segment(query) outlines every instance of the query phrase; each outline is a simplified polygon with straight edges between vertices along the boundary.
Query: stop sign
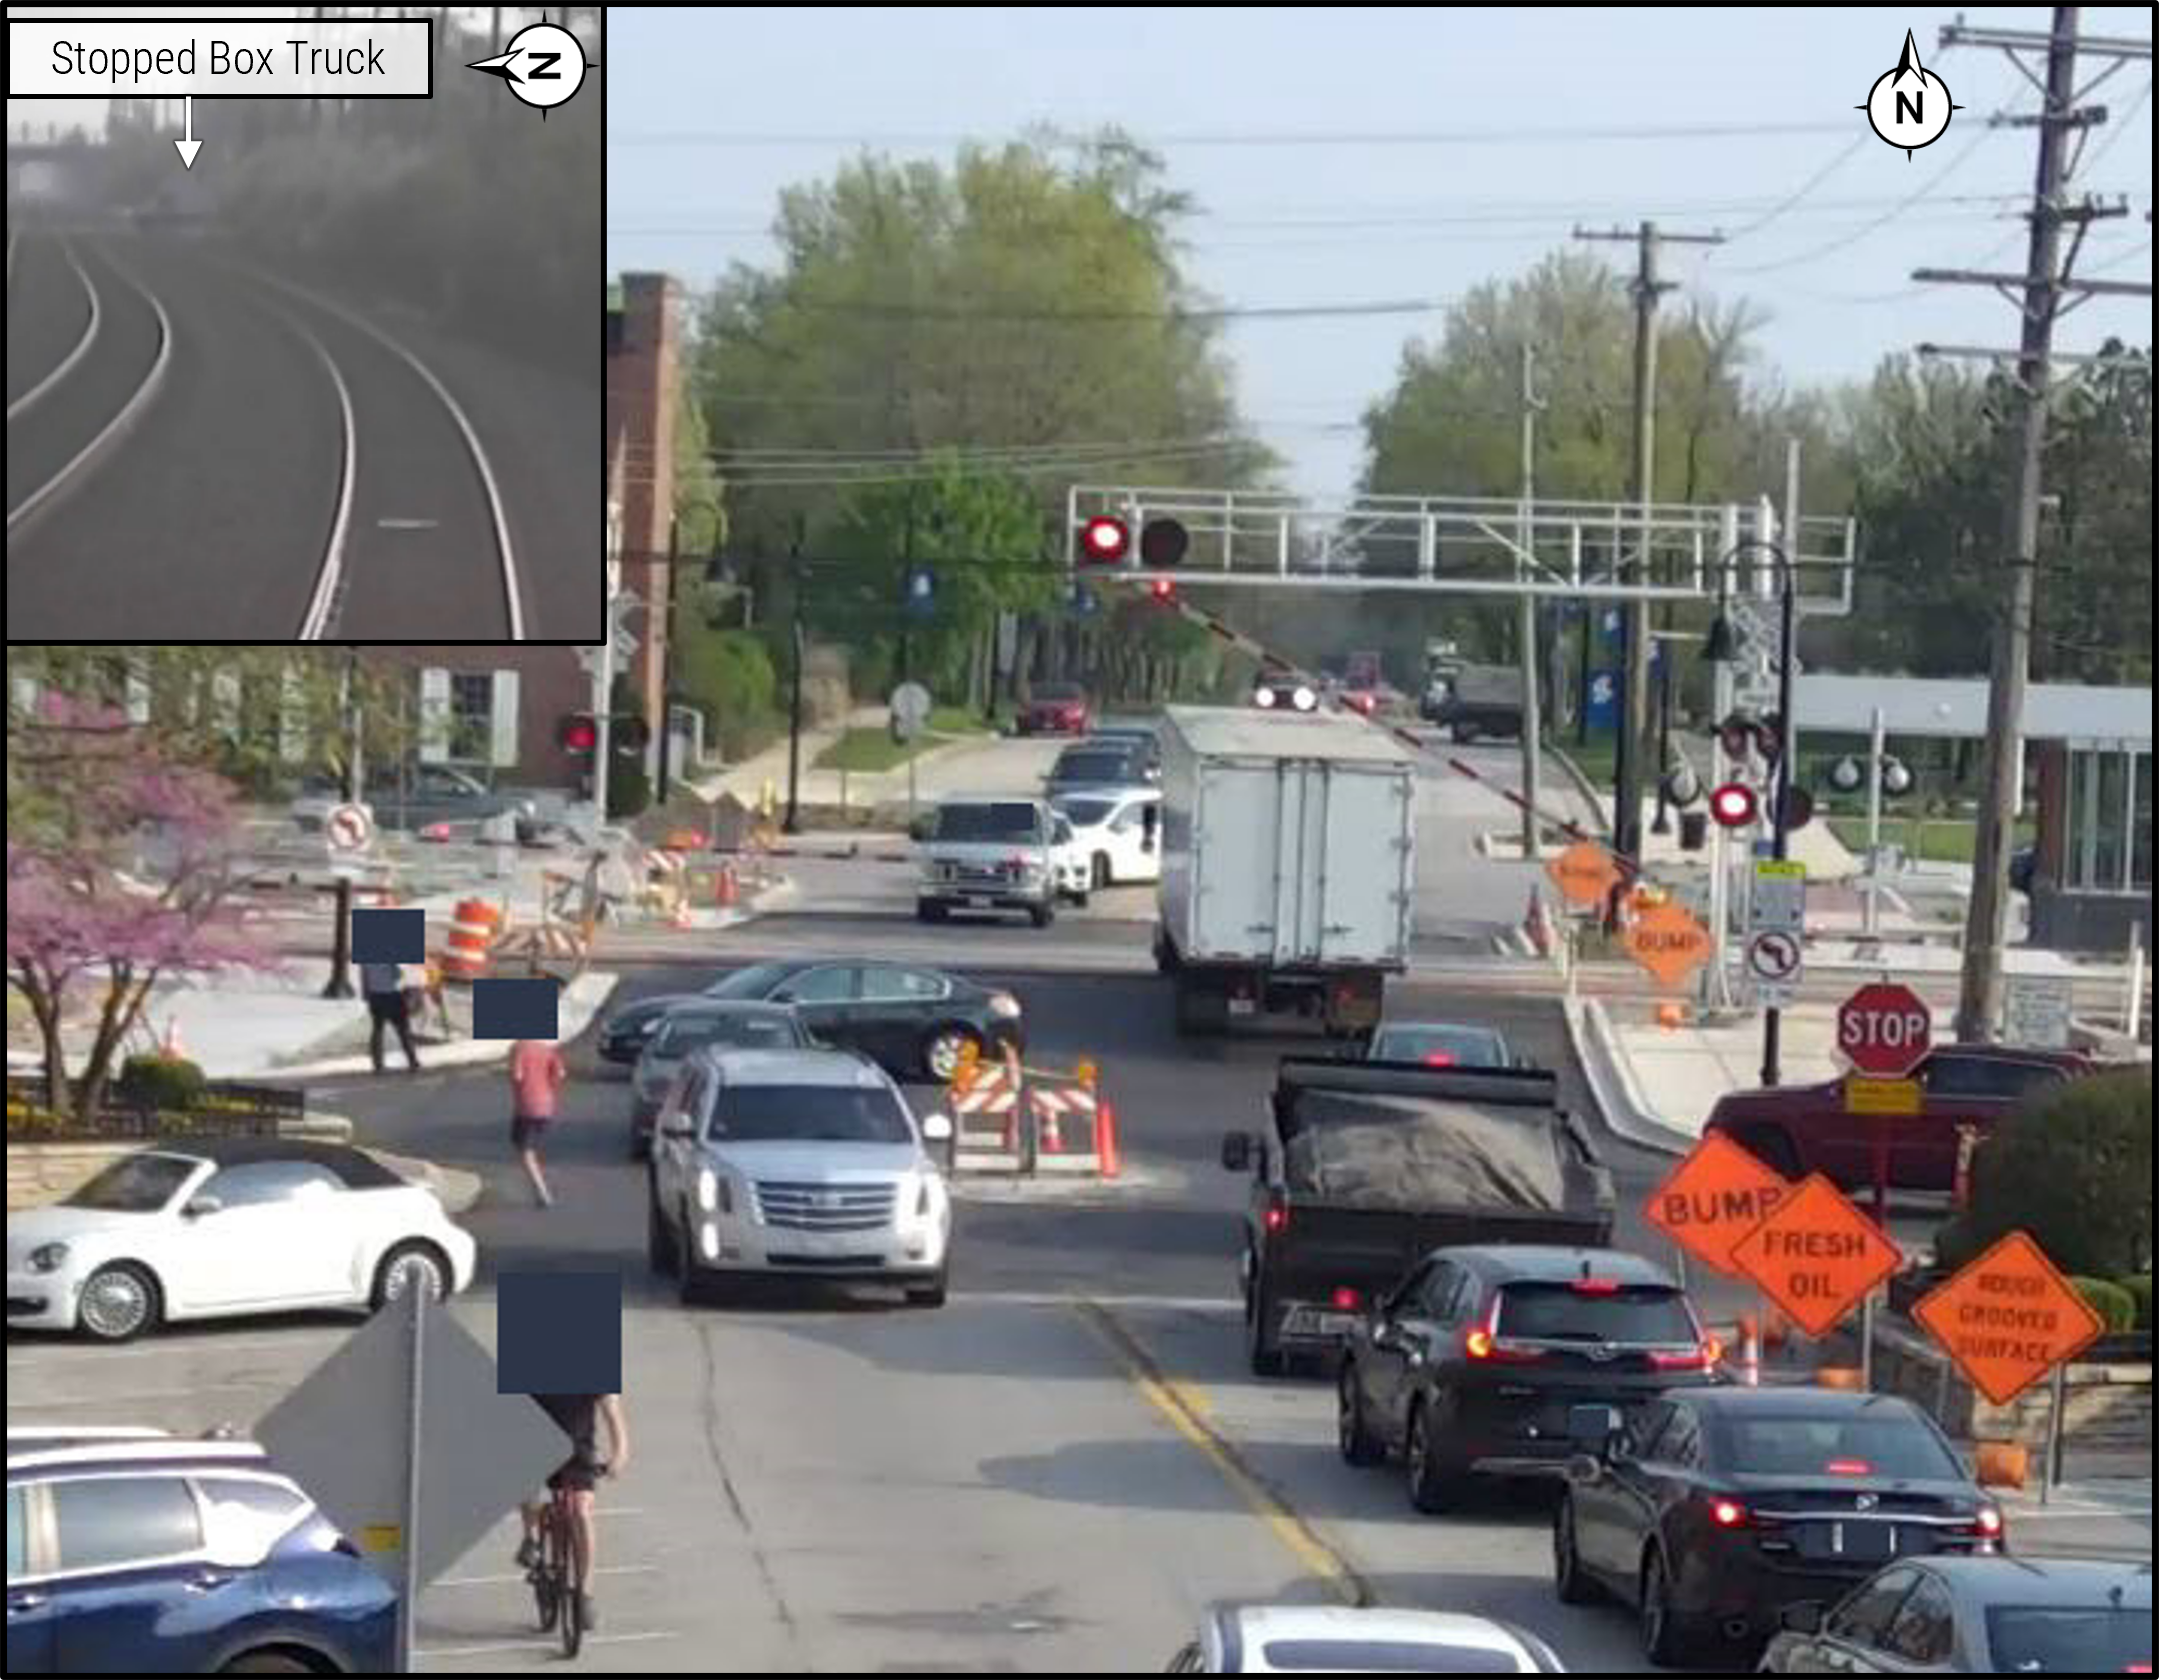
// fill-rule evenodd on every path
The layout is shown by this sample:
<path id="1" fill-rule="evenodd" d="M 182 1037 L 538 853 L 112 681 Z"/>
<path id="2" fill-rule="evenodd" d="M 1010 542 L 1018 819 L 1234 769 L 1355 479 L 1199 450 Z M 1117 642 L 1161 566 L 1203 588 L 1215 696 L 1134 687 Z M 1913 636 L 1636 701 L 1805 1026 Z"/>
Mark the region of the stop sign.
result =
<path id="1" fill-rule="evenodd" d="M 1876 982 L 1861 986 L 1840 1005 L 1837 1016 L 1837 1046 L 1860 1072 L 1881 1077 L 1900 1077 L 1912 1071 L 1929 1051 L 1932 1016 L 1926 1004 L 1908 987 L 1894 982 Z"/>

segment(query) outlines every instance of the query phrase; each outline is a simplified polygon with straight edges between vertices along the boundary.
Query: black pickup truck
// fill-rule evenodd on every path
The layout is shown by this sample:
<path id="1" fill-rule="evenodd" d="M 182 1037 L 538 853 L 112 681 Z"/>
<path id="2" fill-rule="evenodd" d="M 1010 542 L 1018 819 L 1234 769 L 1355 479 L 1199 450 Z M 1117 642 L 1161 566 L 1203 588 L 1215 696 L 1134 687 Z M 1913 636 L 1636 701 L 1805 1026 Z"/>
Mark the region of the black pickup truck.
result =
<path id="1" fill-rule="evenodd" d="M 1437 1068 L 1415 1063 L 1291 1057 L 1281 1060 L 1266 1132 L 1229 1131 L 1221 1143 L 1223 1167 L 1253 1175 L 1240 1268 L 1249 1358 L 1255 1373 L 1280 1374 L 1293 1354 L 1330 1354 L 1368 1306 L 1428 1251 L 1442 1245 L 1515 1241 L 1605 1246 L 1613 1224 L 1613 1182 L 1582 1122 L 1559 1106 L 1556 1075 L 1548 1070 Z"/>

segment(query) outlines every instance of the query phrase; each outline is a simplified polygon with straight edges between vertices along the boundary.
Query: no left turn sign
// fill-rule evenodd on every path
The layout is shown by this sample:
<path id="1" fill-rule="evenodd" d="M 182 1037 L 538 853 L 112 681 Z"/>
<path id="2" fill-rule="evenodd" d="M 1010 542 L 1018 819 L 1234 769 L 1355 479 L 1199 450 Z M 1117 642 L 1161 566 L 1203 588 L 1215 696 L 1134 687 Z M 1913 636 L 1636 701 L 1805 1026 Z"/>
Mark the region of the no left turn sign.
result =
<path id="1" fill-rule="evenodd" d="M 362 805 L 347 803 L 334 808 L 325 819 L 324 831 L 331 850 L 339 852 L 354 852 L 364 849 L 372 839 L 372 821 L 370 813 Z"/>
<path id="2" fill-rule="evenodd" d="M 1747 956 L 1749 969 L 1758 979 L 1768 981 L 1789 981 L 1797 976 L 1802 958 L 1800 941 L 1794 936 L 1783 931 L 1767 930 L 1756 934 L 1748 941 Z"/>

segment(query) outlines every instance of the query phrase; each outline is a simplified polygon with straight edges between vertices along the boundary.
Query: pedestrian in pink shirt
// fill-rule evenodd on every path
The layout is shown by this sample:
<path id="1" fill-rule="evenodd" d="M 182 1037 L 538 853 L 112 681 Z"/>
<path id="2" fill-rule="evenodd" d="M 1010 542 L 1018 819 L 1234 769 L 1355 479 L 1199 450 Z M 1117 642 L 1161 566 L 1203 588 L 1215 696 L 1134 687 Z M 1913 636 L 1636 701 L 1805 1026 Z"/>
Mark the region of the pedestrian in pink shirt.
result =
<path id="1" fill-rule="evenodd" d="M 555 1116 L 557 1094 L 566 1076 L 566 1066 L 557 1046 L 552 1041 L 524 1039 L 513 1043 L 507 1069 L 513 1092 L 512 1140 L 541 1207 L 552 1205 L 552 1197 L 543 1173 L 540 1149 L 548 1125 Z"/>

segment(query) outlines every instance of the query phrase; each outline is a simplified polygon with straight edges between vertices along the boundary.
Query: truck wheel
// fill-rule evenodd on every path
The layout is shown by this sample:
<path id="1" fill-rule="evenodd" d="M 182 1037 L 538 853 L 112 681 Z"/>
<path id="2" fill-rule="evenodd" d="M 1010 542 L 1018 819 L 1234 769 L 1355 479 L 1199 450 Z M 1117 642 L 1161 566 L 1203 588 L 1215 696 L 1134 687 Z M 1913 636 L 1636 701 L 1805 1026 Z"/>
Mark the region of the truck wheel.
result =
<path id="1" fill-rule="evenodd" d="M 651 1270 L 661 1276 L 674 1276 L 679 1263 L 675 1244 L 661 1212 L 658 1194 L 655 1188 L 648 1193 L 648 1260 Z"/>
<path id="2" fill-rule="evenodd" d="M 1458 721 L 1452 727 L 1452 737 L 1455 742 L 1461 744 L 1470 744 L 1476 740 L 1479 732 L 1476 725 Z"/>
<path id="3" fill-rule="evenodd" d="M 917 900 L 917 919 L 927 923 L 942 922 L 946 919 L 946 906 L 940 902 L 929 900 Z"/>
<path id="4" fill-rule="evenodd" d="M 1250 1294 L 1250 1307 L 1247 1317 L 1248 1356 L 1251 1370 L 1257 1375 L 1270 1377 L 1282 1375 L 1286 1368 L 1285 1356 L 1273 1340 L 1269 1327 L 1275 1306 L 1262 1278 L 1255 1285 Z"/>
<path id="5" fill-rule="evenodd" d="M 1113 878 L 1109 859 L 1106 853 L 1099 852 L 1093 855 L 1090 874 L 1091 889 L 1099 890 L 1112 884 Z"/>
<path id="6" fill-rule="evenodd" d="M 1046 901 L 1028 907 L 1030 919 L 1035 928 L 1044 928 L 1050 926 L 1055 918 L 1055 908 L 1052 902 Z"/>

